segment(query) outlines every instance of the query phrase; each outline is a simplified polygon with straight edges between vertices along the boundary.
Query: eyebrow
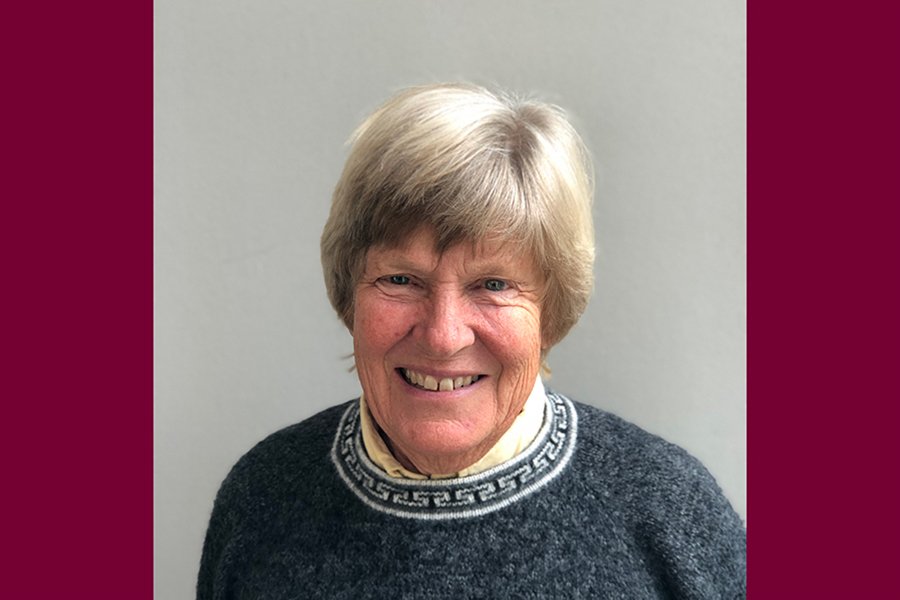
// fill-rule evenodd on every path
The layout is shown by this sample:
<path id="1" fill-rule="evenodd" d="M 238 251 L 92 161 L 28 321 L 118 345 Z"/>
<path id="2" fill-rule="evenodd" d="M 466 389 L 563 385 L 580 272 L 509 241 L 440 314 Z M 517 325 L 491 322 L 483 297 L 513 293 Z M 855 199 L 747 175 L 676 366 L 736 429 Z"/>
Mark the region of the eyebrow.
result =
<path id="1" fill-rule="evenodd" d="M 423 268 L 422 265 L 416 263 L 409 259 L 407 255 L 399 250 L 397 251 L 387 251 L 390 252 L 376 259 L 375 264 L 385 269 L 391 270 L 416 272 L 431 271 L 436 265 Z"/>
<path id="2" fill-rule="evenodd" d="M 400 248 L 396 250 L 388 250 L 376 263 L 380 268 L 389 271 L 408 272 L 412 274 L 428 274 L 437 268 L 437 264 L 430 264 L 425 267 L 411 260 Z M 504 278 L 515 279 L 509 276 L 511 267 L 504 262 L 498 262 L 493 256 L 481 261 L 474 259 L 468 260 L 464 263 L 466 272 L 473 273 L 483 276 L 496 275 Z M 534 273 L 538 272 L 535 268 Z"/>

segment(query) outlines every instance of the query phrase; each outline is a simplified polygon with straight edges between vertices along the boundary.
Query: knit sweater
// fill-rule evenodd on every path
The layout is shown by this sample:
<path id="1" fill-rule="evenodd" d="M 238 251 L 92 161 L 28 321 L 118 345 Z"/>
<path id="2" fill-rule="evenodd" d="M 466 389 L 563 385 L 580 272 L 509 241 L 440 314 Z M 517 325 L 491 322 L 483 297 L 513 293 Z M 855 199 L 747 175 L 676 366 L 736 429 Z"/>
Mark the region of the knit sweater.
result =
<path id="1" fill-rule="evenodd" d="M 610 414 L 549 391 L 544 427 L 529 448 L 513 459 L 477 475 L 454 479 L 417 481 L 392 479 L 368 460 L 360 440 L 358 401 L 335 407 L 271 435 L 245 455 L 230 472 L 217 495 L 204 546 L 198 583 L 197 600 L 338 598 L 745 598 L 745 529 L 707 470 L 686 452 Z"/>

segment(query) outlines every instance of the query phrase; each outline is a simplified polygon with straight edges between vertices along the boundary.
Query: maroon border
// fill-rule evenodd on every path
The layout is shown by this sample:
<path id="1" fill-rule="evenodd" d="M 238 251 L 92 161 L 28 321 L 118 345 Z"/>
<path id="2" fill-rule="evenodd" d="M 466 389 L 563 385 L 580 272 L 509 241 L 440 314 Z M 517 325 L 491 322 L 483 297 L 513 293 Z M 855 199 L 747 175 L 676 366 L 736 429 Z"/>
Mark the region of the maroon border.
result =
<path id="1" fill-rule="evenodd" d="M 897 590 L 898 488 L 898 309 L 900 305 L 898 145 L 898 8 L 886 1 L 830 7 L 827 3 L 749 2 L 748 184 L 749 252 L 749 590 L 757 597 L 884 597 Z M 5 355 L 0 446 L 5 475 L 2 495 L 4 595 L 26 597 L 150 598 L 152 589 L 152 6 L 150 1 L 16 4 L 5 9 L 4 163 L 2 320 Z"/>
<path id="2" fill-rule="evenodd" d="M 4 352 L 0 446 L 4 469 L 0 488 L 2 592 L 4 598 L 151 598 L 152 590 L 152 2 L 142 0 L 94 2 L 12 3 L 4 9 L 2 44 L 4 57 L 2 239 L 4 278 L 1 309 Z"/>
<path id="3" fill-rule="evenodd" d="M 900 261 L 900 116 L 900 51 L 897 3 L 868 1 L 856 4 L 748 2 L 748 377 L 748 498 L 749 592 L 755 598 L 900 598 L 900 579 L 896 577 L 900 475 L 898 436 L 900 389 Z"/>

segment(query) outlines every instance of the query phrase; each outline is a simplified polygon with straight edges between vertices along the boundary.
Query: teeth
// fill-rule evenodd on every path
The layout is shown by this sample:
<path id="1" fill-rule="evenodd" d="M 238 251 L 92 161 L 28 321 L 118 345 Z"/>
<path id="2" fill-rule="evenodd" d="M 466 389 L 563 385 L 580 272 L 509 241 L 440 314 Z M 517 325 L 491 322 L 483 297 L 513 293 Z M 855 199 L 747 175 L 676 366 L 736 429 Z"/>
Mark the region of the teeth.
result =
<path id="1" fill-rule="evenodd" d="M 450 391 L 467 386 L 480 379 L 480 375 L 456 377 L 455 379 L 450 378 L 446 378 L 439 380 L 430 375 L 426 375 L 407 369 L 403 369 L 403 374 L 410 383 L 431 391 Z"/>

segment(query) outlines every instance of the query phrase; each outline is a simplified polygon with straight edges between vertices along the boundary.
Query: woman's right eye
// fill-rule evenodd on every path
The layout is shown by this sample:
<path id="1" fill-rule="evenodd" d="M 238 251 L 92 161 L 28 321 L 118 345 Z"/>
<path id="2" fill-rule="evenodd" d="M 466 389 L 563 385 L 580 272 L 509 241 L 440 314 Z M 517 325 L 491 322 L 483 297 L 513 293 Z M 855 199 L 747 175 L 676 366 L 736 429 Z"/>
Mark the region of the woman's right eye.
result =
<path id="1" fill-rule="evenodd" d="M 410 277 L 403 275 L 392 275 L 387 277 L 388 282 L 395 285 L 406 285 L 410 283 Z"/>

